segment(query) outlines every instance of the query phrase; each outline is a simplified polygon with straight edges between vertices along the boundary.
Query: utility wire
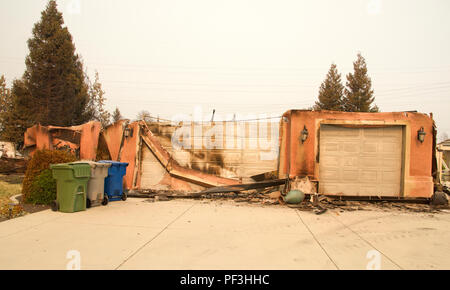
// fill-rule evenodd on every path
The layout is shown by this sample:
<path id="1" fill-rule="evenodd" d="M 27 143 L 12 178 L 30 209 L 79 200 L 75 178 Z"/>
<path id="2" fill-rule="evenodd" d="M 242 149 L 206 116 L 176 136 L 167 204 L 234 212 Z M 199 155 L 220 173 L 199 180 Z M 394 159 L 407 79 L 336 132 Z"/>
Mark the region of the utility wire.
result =
<path id="1" fill-rule="evenodd" d="M 227 122 L 243 122 L 258 121 L 263 120 L 280 119 L 283 117 L 281 116 L 278 116 L 274 117 L 260 118 L 250 119 L 232 120 L 222 120 L 214 121 L 214 123 Z M 150 116 L 146 118 L 157 120 L 165 121 L 175 123 L 183 122 L 182 121 L 176 122 L 172 120 L 166 119 L 160 117 L 156 117 Z M 211 123 L 211 121 L 196 121 L 194 120 L 190 122 L 197 123 Z"/>

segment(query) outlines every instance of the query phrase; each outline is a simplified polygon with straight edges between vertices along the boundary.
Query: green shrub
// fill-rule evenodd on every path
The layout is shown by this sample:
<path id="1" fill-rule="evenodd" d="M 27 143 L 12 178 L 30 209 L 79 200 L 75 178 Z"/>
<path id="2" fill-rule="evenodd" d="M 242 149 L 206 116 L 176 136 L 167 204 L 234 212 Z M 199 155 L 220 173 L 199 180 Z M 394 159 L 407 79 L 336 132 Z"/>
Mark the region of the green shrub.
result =
<path id="1" fill-rule="evenodd" d="M 52 170 L 46 169 L 37 177 L 36 177 L 31 186 L 31 194 L 28 198 L 26 202 L 36 204 L 49 204 L 56 199 L 56 181 L 57 180 L 53 179 Z"/>
<path id="2" fill-rule="evenodd" d="M 43 197 L 50 193 L 52 189 L 48 187 L 50 185 L 47 179 L 49 174 L 43 174 L 43 172 L 50 169 L 50 164 L 56 164 L 77 161 L 76 157 L 71 153 L 66 151 L 52 150 L 37 150 L 28 164 L 22 188 L 23 200 L 27 203 L 36 203 L 40 204 Z M 41 183 L 44 187 L 39 189 L 37 189 Z M 51 200 L 47 202 L 41 202 L 44 204 L 48 204 Z"/>

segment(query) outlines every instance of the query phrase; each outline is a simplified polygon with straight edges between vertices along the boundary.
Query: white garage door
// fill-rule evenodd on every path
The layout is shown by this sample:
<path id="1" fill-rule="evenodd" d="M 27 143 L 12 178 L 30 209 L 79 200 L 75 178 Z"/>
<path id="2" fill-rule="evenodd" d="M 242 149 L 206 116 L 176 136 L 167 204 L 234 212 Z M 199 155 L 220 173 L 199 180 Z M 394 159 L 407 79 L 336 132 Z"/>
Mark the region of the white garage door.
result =
<path id="1" fill-rule="evenodd" d="M 332 125 L 322 125 L 320 129 L 320 180 L 319 193 L 349 196 L 399 196 L 401 189 L 402 155 L 402 126 L 394 126 L 379 128 L 349 128 Z"/>

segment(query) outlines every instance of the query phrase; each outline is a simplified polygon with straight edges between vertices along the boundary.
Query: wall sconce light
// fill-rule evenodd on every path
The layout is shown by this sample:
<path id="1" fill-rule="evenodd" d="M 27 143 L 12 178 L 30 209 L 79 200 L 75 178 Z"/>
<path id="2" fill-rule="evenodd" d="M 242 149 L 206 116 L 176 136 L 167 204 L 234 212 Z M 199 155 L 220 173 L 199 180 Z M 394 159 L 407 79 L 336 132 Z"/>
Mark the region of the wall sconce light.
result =
<path id="1" fill-rule="evenodd" d="M 300 139 L 302 143 L 303 144 L 307 139 L 309 135 L 309 133 L 306 127 L 306 125 L 305 125 L 303 130 L 301 132 Z"/>
<path id="2" fill-rule="evenodd" d="M 131 129 L 131 128 L 127 126 L 124 131 L 124 136 L 127 137 L 133 137 L 133 129 Z"/>
<path id="3" fill-rule="evenodd" d="M 419 131 L 418 129 L 418 140 L 422 143 L 424 142 L 426 134 L 426 132 L 425 132 L 423 127 L 421 127 Z"/>

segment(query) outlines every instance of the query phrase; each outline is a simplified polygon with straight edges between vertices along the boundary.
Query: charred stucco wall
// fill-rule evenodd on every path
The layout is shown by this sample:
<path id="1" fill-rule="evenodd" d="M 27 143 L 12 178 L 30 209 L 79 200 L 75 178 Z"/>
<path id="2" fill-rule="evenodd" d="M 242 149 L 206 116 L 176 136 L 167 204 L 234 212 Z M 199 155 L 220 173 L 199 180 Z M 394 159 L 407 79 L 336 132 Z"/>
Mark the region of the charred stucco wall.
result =
<path id="1" fill-rule="evenodd" d="M 124 129 L 125 127 L 128 122 L 125 120 L 121 120 L 107 127 L 102 133 L 102 137 L 107 145 L 111 159 L 115 161 L 119 160 L 119 156 L 120 148 L 121 148 L 124 136 L 123 137 Z"/>
<path id="2" fill-rule="evenodd" d="M 319 146 L 320 126 L 324 124 L 331 124 L 356 127 L 373 126 L 403 126 L 403 169 L 402 181 L 403 185 L 401 197 L 422 197 L 429 198 L 433 192 L 432 164 L 433 146 L 433 129 L 434 123 L 431 117 L 425 114 L 405 112 L 387 113 L 357 113 L 322 111 L 307 111 L 293 110 L 285 113 L 280 123 L 280 154 L 279 173 L 280 177 L 308 176 L 319 182 L 319 172 L 320 150 Z M 309 132 L 308 139 L 302 144 L 299 137 L 305 125 Z M 418 140 L 417 133 L 422 126 L 427 134 L 423 144 Z"/>
<path id="3" fill-rule="evenodd" d="M 149 128 L 161 144 L 181 166 L 222 177 L 236 179 L 245 182 L 251 181 L 250 177 L 254 175 L 277 170 L 279 144 L 278 143 L 278 131 L 279 123 L 265 122 L 212 122 L 194 123 L 176 126 L 166 123 L 153 122 L 149 124 Z"/>
<path id="4" fill-rule="evenodd" d="M 129 164 L 127 168 L 127 172 L 124 181 L 124 188 L 133 188 L 133 185 L 136 184 L 136 176 L 138 168 L 138 162 L 137 158 L 140 147 L 140 128 L 139 123 L 133 123 L 128 125 L 128 127 L 131 131 L 130 135 L 123 138 L 123 145 L 119 154 L 119 160 L 124 160 Z"/>
<path id="5" fill-rule="evenodd" d="M 29 148 L 28 152 L 31 156 L 33 154 L 35 150 L 37 150 L 50 149 L 51 145 L 50 135 L 47 127 L 38 124 L 32 127 L 27 129 L 24 136 L 24 147 L 25 149 Z"/>
<path id="6" fill-rule="evenodd" d="M 163 190 L 192 191 L 203 189 L 203 185 L 208 186 L 212 186 L 236 184 L 234 180 L 222 178 L 196 170 L 183 167 L 172 157 L 170 152 L 166 151 L 144 122 L 142 121 L 129 123 L 126 119 L 110 126 L 104 130 L 100 137 L 101 143 L 108 148 L 108 152 L 112 160 L 129 163 L 126 174 L 124 178 L 124 187 L 128 189 L 133 189 L 146 190 L 144 189 Z"/>
<path id="7" fill-rule="evenodd" d="M 71 151 L 81 159 L 86 160 L 96 160 L 98 141 L 101 128 L 101 124 L 98 122 L 91 122 L 78 126 L 67 127 L 47 126 L 36 125 L 26 130 L 24 137 L 24 146 L 25 150 L 28 154 L 32 155 L 36 149 L 40 150 L 45 149 L 53 150 L 54 149 L 67 149 Z"/>
<path id="8" fill-rule="evenodd" d="M 136 188 L 138 171 L 139 169 L 139 163 L 138 158 L 141 144 L 140 129 L 139 123 L 135 122 L 130 124 L 128 120 L 121 120 L 107 127 L 102 133 L 100 137 L 100 140 L 105 143 L 108 149 L 111 160 L 129 163 L 128 165 L 124 179 L 124 187 L 128 189 Z M 124 133 L 127 127 L 130 132 L 126 137 Z"/>
<path id="9" fill-rule="evenodd" d="M 126 120 L 122 120 L 102 130 L 99 122 L 90 122 L 80 126 L 68 127 L 43 126 L 37 125 L 28 129 L 25 134 L 25 147 L 31 156 L 36 149 L 70 149 L 80 160 L 92 160 L 109 159 L 129 163 L 124 181 L 124 187 L 128 189 L 142 189 L 141 181 L 150 175 L 154 179 L 158 172 L 163 172 L 161 177 L 154 186 L 164 189 L 190 191 L 200 189 L 204 187 L 238 184 L 235 180 L 225 178 L 183 166 L 161 145 L 159 141 L 142 121 L 130 123 Z M 152 166 L 143 166 L 148 163 Z M 152 163 L 147 161 L 158 161 Z M 154 189 L 150 187 L 145 189 Z"/>
<path id="10" fill-rule="evenodd" d="M 142 144 L 140 154 L 141 154 L 140 173 L 137 178 L 137 184 L 136 188 L 142 189 L 161 190 L 173 190 L 183 192 L 192 192 L 204 190 L 206 188 L 201 185 L 190 182 L 189 181 L 171 176 L 171 175 L 156 157 L 146 144 Z"/>

